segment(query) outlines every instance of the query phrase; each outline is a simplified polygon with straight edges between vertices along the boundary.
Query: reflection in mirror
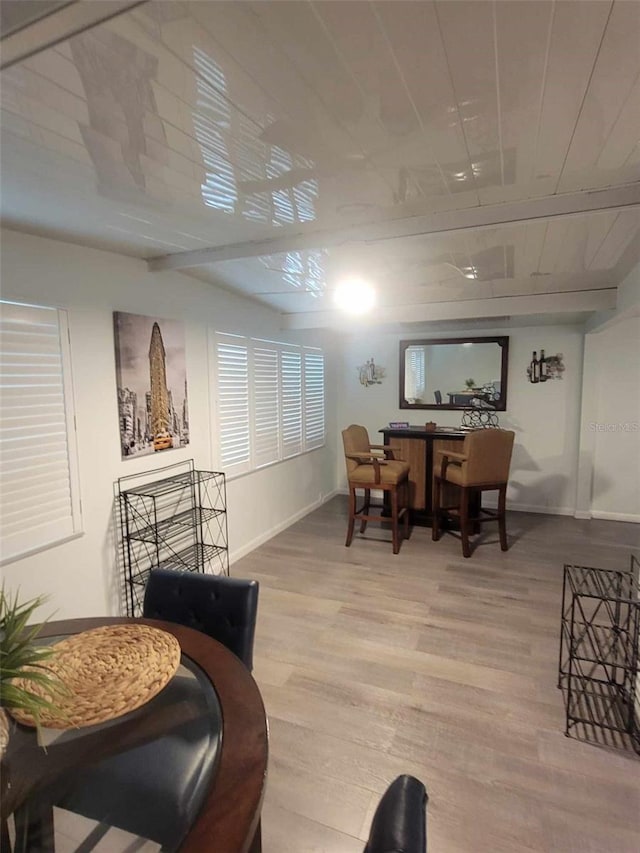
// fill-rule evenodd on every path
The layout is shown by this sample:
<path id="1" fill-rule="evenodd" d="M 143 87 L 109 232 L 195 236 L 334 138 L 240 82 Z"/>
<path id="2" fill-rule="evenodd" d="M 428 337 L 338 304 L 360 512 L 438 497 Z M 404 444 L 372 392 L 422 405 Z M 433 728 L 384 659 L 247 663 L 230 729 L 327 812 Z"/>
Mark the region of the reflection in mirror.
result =
<path id="1" fill-rule="evenodd" d="M 480 338 L 400 341 L 400 408 L 433 409 L 463 409 L 472 406 L 489 407 L 501 411 L 506 410 L 508 337 Z"/>

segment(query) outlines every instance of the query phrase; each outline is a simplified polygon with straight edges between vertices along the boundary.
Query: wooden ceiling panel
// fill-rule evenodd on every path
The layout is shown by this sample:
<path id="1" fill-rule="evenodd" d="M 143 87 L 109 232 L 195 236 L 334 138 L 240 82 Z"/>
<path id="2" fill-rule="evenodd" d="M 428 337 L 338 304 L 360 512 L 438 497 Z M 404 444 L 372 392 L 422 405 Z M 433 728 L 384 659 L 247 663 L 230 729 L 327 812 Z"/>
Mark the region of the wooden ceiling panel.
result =
<path id="1" fill-rule="evenodd" d="M 333 116 L 336 121 L 348 123 L 363 111 L 363 94 L 343 64 L 330 37 L 310 3 L 294 3 L 263 3 L 235 4 L 248 7 L 254 20 L 258 24 L 262 40 L 270 45 L 270 54 L 276 51 L 287 60 L 288 68 L 296 70 L 300 82 L 304 84 L 306 99 L 309 105 L 309 91 L 313 92 L 319 104 L 322 104 L 328 116 Z M 265 69 L 274 61 L 272 56 L 269 63 L 263 62 Z M 251 21 L 248 17 L 244 26 L 251 26 Z M 263 46 L 263 58 L 268 59 Z"/>
<path id="2" fill-rule="evenodd" d="M 361 97 L 363 111 L 370 121 L 373 135 L 373 150 L 377 149 L 376 138 L 379 145 L 386 147 L 390 138 L 406 136 L 419 129 L 418 119 L 401 77 L 390 45 L 370 3 L 353 2 L 345 0 L 338 3 L 317 3 L 313 8 L 335 52 L 334 60 L 344 69 L 354 82 Z"/>
<path id="3" fill-rule="evenodd" d="M 501 145 L 498 106 L 494 22 L 492 5 L 482 0 L 464 0 L 454 3 L 444 2 L 437 5 L 437 15 L 449 66 L 458 109 L 458 117 L 461 124 L 472 169 L 476 161 L 483 159 L 486 183 L 502 186 L 504 182 L 504 164 Z"/>
<path id="4" fill-rule="evenodd" d="M 450 193 L 466 189 L 465 182 L 473 187 L 472 175 L 446 55 L 434 4 L 409 2 L 388 3 L 383 2 L 374 4 L 375 13 L 389 43 L 402 80 L 419 121 L 419 140 L 422 154 L 416 165 L 436 162 Z"/>
<path id="5" fill-rule="evenodd" d="M 2 207 L 7 224 L 141 257 L 159 257 L 167 268 L 187 268 L 191 261 L 205 265 L 191 273 L 292 312 L 315 313 L 340 274 L 370 275 L 391 305 L 402 296 L 407 318 L 419 315 L 424 300 L 472 301 L 475 306 L 492 297 L 613 288 L 637 255 L 639 207 L 631 186 L 640 176 L 640 4 L 605 0 L 436 0 L 380 2 L 150 2 L 17 64 L 2 79 Z"/>
<path id="6" fill-rule="evenodd" d="M 485 192 L 482 199 L 488 202 L 505 200 L 519 196 L 532 181 L 535 174 L 536 150 L 536 130 L 539 121 L 545 71 L 546 54 L 553 4 L 544 0 L 525 1 L 517 4 L 497 3 L 495 7 L 498 89 L 500 112 L 500 138 L 502 146 L 504 185 L 512 191 Z"/>
<path id="7" fill-rule="evenodd" d="M 590 226 L 590 217 L 574 217 L 567 220 L 567 226 L 564 232 L 564 238 L 561 251 L 557 255 L 552 271 L 556 277 L 574 272 L 581 272 L 587 268 L 586 262 L 587 248 L 589 240 Z"/>
<path id="8" fill-rule="evenodd" d="M 589 82 L 611 6 L 610 2 L 593 1 L 580 4 L 580 14 L 576 16 L 573 2 L 560 2 L 554 4 L 549 54 L 545 73 L 542 105 L 539 126 L 531 131 L 536 133 L 536 180 L 552 179 L 556 188 Z"/>
<path id="9" fill-rule="evenodd" d="M 544 242 L 545 228 L 545 222 L 530 222 L 510 227 L 510 238 L 515 247 L 514 276 L 521 279 L 529 277 L 532 288 L 536 281 L 530 275 L 537 271 L 540 256 Z"/>
<path id="10" fill-rule="evenodd" d="M 289 74 L 294 73 L 304 86 L 307 116 L 306 125 L 297 130 L 298 135 L 307 134 L 312 148 L 306 153 L 324 168 L 342 167 L 351 164 L 354 168 L 368 159 L 373 151 L 386 146 L 386 137 L 376 104 L 369 101 L 340 52 L 339 46 L 310 4 L 258 4 L 252 7 L 263 31 L 273 46 L 289 62 Z M 282 126 L 280 145 L 287 146 L 291 128 Z M 340 148 L 335 152 L 326 144 L 337 138 L 341 142 Z M 285 90 L 279 86 L 273 90 L 281 94 Z M 336 136 L 336 127 L 341 132 Z M 364 12 L 365 5 L 359 4 Z"/>
<path id="11" fill-rule="evenodd" d="M 640 2 L 616 2 L 613 7 L 602 40 L 597 58 L 571 142 L 558 187 L 559 191 L 571 190 L 585 186 L 604 185 L 604 181 L 613 183 L 614 171 L 624 165 L 629 153 L 628 145 L 608 145 L 609 140 L 617 125 L 622 112 L 633 115 L 632 91 L 640 76 L 640 46 L 638 42 L 638 34 L 640 30 Z M 606 175 L 598 175 L 596 168 L 600 163 L 606 148 Z M 635 104 L 636 136 L 640 125 L 640 109 Z"/>
<path id="12" fill-rule="evenodd" d="M 638 166 L 640 159 L 640 143 L 638 129 L 640 125 L 640 73 L 635 81 L 603 147 L 597 162 L 598 170 L 607 171 L 615 169 L 622 180 L 638 180 L 640 176 L 640 170 Z M 637 32 L 640 39 L 640 25 Z"/>
<path id="13" fill-rule="evenodd" d="M 608 211 L 599 214 L 587 217 L 587 230 L 586 239 L 584 247 L 584 269 L 591 269 L 591 264 L 600 247 L 614 224 L 619 213 L 618 211 Z"/>
<path id="14" fill-rule="evenodd" d="M 619 212 L 612 226 L 596 252 L 590 262 L 589 269 L 595 270 L 604 269 L 610 269 L 616 266 L 629 244 L 633 241 L 637 244 L 640 239 L 640 217 L 637 210 Z"/>

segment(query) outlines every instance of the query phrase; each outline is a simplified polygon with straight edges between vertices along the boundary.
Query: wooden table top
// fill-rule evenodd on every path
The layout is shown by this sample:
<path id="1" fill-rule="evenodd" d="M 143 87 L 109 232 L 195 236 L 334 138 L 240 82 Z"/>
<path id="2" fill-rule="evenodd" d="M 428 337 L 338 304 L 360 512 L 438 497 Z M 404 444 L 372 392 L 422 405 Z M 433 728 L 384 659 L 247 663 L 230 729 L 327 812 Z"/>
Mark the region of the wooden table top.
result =
<path id="1" fill-rule="evenodd" d="M 43 627 L 39 636 L 43 638 L 64 636 L 107 625 L 137 623 L 157 627 L 174 635 L 180 644 L 182 654 L 196 663 L 212 682 L 222 710 L 223 734 L 217 768 L 201 809 L 180 849 L 186 853 L 223 850 L 227 853 L 246 853 L 251 847 L 258 826 L 266 779 L 268 754 L 268 727 L 264 706 L 256 683 L 242 662 L 224 646 L 203 633 L 177 624 L 155 620 L 106 617 L 49 622 Z M 94 728 L 68 741 L 48 747 L 47 752 L 38 746 L 34 730 L 13 725 L 8 746 L 2 759 L 2 819 L 6 818 L 33 793 L 50 785 L 62 774 L 85 766 L 88 754 L 93 762 L 137 745 L 143 740 L 160 736 L 175 719 L 175 709 L 164 709 L 147 717 L 142 738 L 139 718 L 124 717 L 120 723 L 98 731 Z"/>

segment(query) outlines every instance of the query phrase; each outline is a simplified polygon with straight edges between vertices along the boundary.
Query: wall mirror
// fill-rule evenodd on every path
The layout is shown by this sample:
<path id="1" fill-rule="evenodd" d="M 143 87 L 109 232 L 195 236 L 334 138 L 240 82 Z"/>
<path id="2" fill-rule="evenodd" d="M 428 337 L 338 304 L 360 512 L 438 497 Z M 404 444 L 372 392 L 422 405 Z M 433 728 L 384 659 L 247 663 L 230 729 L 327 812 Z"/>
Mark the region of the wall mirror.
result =
<path id="1" fill-rule="evenodd" d="M 496 337 L 485 337 L 415 340 L 400 341 L 400 409 L 462 410 L 471 406 L 490 407 L 499 411 L 506 411 L 508 356 L 508 336 Z"/>

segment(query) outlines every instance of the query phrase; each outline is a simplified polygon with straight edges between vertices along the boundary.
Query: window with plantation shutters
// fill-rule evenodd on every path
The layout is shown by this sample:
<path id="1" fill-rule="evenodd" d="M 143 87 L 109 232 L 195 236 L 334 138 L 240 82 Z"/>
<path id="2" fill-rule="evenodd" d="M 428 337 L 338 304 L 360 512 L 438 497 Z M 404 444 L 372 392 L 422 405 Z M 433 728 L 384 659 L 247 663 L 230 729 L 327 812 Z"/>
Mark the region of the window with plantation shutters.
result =
<path id="1" fill-rule="evenodd" d="M 405 396 L 412 399 L 421 397 L 424 392 L 425 384 L 425 353 L 423 348 L 413 347 L 410 350 L 409 362 L 407 366 L 405 384 Z"/>
<path id="2" fill-rule="evenodd" d="M 220 462 L 224 469 L 234 473 L 248 470 L 250 466 L 249 362 L 249 349 L 244 339 L 225 336 L 217 339 L 216 376 L 216 404 L 219 452 Z"/>
<path id="3" fill-rule="evenodd" d="M 302 356 L 300 350 L 283 349 L 281 351 L 281 378 L 282 398 L 281 411 L 282 445 L 283 459 L 301 453 L 303 446 L 302 421 L 303 406 L 302 391 Z"/>
<path id="4" fill-rule="evenodd" d="M 324 407 L 324 357 L 322 351 L 305 350 L 304 355 L 304 421 L 305 427 L 304 441 L 306 450 L 324 445 L 325 428 Z"/>
<path id="5" fill-rule="evenodd" d="M 80 507 L 68 330 L 65 312 L 54 308 L 0 302 L 0 478 L 2 485 L 0 496 L 0 557 L 7 561 L 58 543 L 80 532 Z"/>
<path id="6" fill-rule="evenodd" d="M 277 346 L 265 344 L 256 343 L 252 349 L 253 361 L 253 463 L 256 468 L 279 460 L 280 424 L 279 355 Z"/>
<path id="7" fill-rule="evenodd" d="M 217 433 L 214 440 L 214 455 L 223 469 L 230 475 L 262 467 L 322 446 L 325 440 L 324 355 L 319 349 L 216 333 L 213 347 L 215 387 L 212 392 L 216 410 Z"/>

